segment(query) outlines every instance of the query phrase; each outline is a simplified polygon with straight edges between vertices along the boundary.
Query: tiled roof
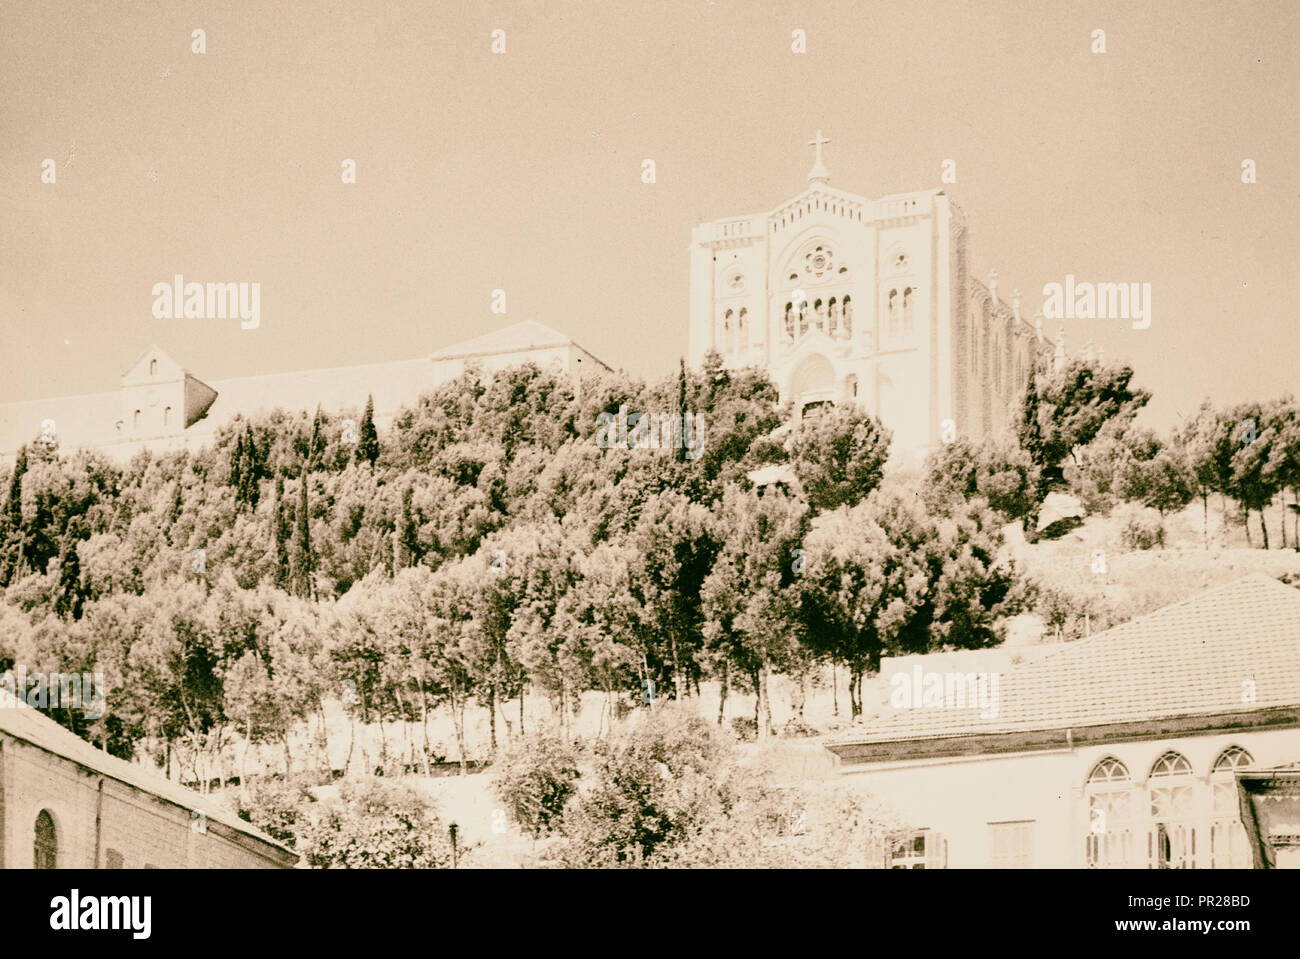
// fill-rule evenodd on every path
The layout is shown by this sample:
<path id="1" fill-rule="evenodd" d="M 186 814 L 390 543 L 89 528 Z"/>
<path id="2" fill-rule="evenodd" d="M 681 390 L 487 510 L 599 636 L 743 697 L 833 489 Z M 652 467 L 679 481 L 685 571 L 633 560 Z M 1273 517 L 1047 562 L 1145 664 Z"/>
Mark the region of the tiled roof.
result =
<path id="1" fill-rule="evenodd" d="M 868 743 L 1084 727 L 1188 716 L 1243 712 L 1300 705 L 1300 590 L 1259 573 L 1163 608 L 1093 636 L 1061 646 L 1060 650 L 1037 660 L 1013 666 L 999 676 L 997 716 L 980 716 L 978 708 L 887 708 L 858 730 L 837 737 L 838 742 Z"/>
<path id="2" fill-rule="evenodd" d="M 35 709 L 15 700 L 8 691 L 0 689 L 0 732 L 41 748 L 103 775 L 174 803 L 186 809 L 201 811 L 206 819 L 214 821 L 292 854 L 285 846 L 213 801 L 213 797 L 205 797 L 145 768 L 110 755 L 78 737 Z"/>
<path id="3" fill-rule="evenodd" d="M 497 330 L 451 345 L 433 353 L 430 359 L 437 360 L 458 358 L 484 353 L 500 353 L 542 348 L 562 347 L 572 345 L 571 338 L 543 324 L 530 320 L 525 320 Z"/>

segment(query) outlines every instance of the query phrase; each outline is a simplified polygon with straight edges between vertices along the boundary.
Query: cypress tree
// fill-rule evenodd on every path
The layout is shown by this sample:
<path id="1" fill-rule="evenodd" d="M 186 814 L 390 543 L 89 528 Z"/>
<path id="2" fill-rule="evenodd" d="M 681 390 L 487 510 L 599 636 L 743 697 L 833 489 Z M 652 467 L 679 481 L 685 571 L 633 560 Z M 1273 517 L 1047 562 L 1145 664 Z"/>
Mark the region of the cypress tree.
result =
<path id="1" fill-rule="evenodd" d="M 1036 382 L 1038 363 L 1036 359 L 1031 363 L 1017 431 L 1019 445 L 1029 456 L 1031 461 L 1040 468 L 1038 487 L 1035 492 L 1035 502 L 1025 521 L 1025 532 L 1030 541 L 1034 539 L 1040 508 L 1047 495 L 1048 481 L 1045 444 L 1039 414 L 1039 393 Z"/>
<path id="2" fill-rule="evenodd" d="M 379 446 L 377 434 L 373 419 L 373 396 L 368 397 L 362 421 L 360 425 L 358 441 L 355 452 L 357 461 L 364 459 L 373 467 L 379 455 Z"/>
<path id="3" fill-rule="evenodd" d="M 275 506 L 272 519 L 275 548 L 275 563 L 274 582 L 277 587 L 283 589 L 287 587 L 290 581 L 290 564 L 289 543 L 292 526 L 287 505 L 284 501 L 284 474 L 277 470 L 275 481 Z"/>
<path id="4" fill-rule="evenodd" d="M 10 481 L 4 509 L 0 517 L 0 579 L 0 588 L 8 585 L 20 563 L 23 536 L 22 525 L 21 494 L 22 478 L 28 468 L 27 448 L 25 444 L 19 448 Z"/>
<path id="5" fill-rule="evenodd" d="M 229 485 L 235 488 L 237 503 L 239 499 L 244 467 L 245 449 L 243 432 L 237 432 L 235 443 L 231 456 L 230 466 Z"/>
<path id="6" fill-rule="evenodd" d="M 324 439 L 322 435 L 322 426 L 323 416 L 321 407 L 319 403 L 313 419 L 310 441 L 308 445 L 308 459 L 311 466 L 319 465 L 319 458 L 324 446 Z"/>
<path id="7" fill-rule="evenodd" d="M 675 453 L 675 457 L 678 462 L 686 462 L 686 415 L 687 383 L 685 361 L 683 356 L 679 360 L 678 409 L 681 425 L 681 440 Z"/>
<path id="8" fill-rule="evenodd" d="M 18 452 L 13 472 L 11 476 L 5 508 L 5 517 L 11 530 L 19 528 L 22 524 L 21 505 L 21 488 L 22 478 L 28 467 L 27 449 L 25 443 Z"/>
<path id="9" fill-rule="evenodd" d="M 309 473 L 305 462 L 301 473 L 300 494 L 296 518 L 297 529 L 294 546 L 294 577 L 295 593 L 305 598 L 310 598 L 311 588 L 312 559 L 309 527 L 308 492 Z"/>
<path id="10" fill-rule="evenodd" d="M 55 605 L 56 614 L 65 618 L 79 619 L 82 611 L 82 598 L 80 584 L 79 556 L 76 548 L 80 538 L 80 521 L 75 517 L 67 527 L 61 545 L 59 557 L 59 583 Z"/>
<path id="11" fill-rule="evenodd" d="M 404 490 L 395 534 L 394 565 L 394 572 L 416 564 L 420 558 L 418 536 L 412 508 L 413 486 L 409 483 Z"/>
<path id="12" fill-rule="evenodd" d="M 255 509 L 259 498 L 259 481 L 262 471 L 254 435 L 251 428 L 251 424 L 246 424 L 243 446 L 244 453 L 242 471 L 240 478 L 238 499 Z"/>

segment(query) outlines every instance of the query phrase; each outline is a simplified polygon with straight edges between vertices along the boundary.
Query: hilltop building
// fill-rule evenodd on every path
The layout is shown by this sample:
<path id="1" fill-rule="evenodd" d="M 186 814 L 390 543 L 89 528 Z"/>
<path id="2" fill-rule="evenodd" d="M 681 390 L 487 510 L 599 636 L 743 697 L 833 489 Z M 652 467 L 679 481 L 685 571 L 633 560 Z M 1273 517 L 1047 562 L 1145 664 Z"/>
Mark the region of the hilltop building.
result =
<path id="1" fill-rule="evenodd" d="M 690 363 L 699 367 L 710 350 L 720 352 L 727 368 L 757 366 L 766 369 L 797 413 L 822 403 L 855 403 L 877 415 L 894 433 L 894 452 L 905 461 L 917 460 L 943 440 L 946 419 L 957 436 L 977 439 L 998 433 L 1012 423 L 1014 408 L 1035 357 L 1050 360 L 1053 348 L 1043 338 L 1041 322 L 1023 318 L 1018 290 L 1007 304 L 999 296 L 996 271 L 983 283 L 970 275 L 967 216 L 943 191 L 934 189 L 871 198 L 830 187 L 819 130 L 806 190 L 771 210 L 710 221 L 695 228 L 691 237 Z"/>
<path id="2" fill-rule="evenodd" d="M 473 361 L 491 372 L 528 361 L 574 374 L 610 368 L 567 336 L 537 322 L 524 321 L 448 347 L 422 358 L 364 365 L 202 381 L 154 345 L 123 375 L 118 390 L 68 397 L 0 404 L 0 460 L 12 462 L 19 446 L 50 436 L 64 452 L 84 448 L 99 450 L 123 462 L 145 447 L 155 452 L 197 448 L 211 442 L 216 431 L 238 414 L 248 415 L 281 407 L 292 410 L 314 410 L 319 403 L 328 412 L 363 407 L 369 394 L 374 397 L 376 425 L 384 427 L 401 406 L 413 404 L 421 393 L 456 377 Z"/>

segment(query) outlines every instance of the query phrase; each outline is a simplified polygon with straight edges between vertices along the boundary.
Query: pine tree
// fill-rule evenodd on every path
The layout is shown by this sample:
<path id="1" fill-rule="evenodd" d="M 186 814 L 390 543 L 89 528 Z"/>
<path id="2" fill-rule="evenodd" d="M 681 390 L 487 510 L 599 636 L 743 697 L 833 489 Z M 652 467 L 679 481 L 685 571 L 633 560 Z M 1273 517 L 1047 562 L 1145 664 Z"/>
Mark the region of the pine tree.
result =
<path id="1" fill-rule="evenodd" d="M 379 446 L 377 433 L 373 418 L 373 396 L 368 397 L 362 421 L 360 425 L 358 441 L 355 452 L 355 457 L 358 462 L 364 458 L 372 467 L 379 457 Z"/>

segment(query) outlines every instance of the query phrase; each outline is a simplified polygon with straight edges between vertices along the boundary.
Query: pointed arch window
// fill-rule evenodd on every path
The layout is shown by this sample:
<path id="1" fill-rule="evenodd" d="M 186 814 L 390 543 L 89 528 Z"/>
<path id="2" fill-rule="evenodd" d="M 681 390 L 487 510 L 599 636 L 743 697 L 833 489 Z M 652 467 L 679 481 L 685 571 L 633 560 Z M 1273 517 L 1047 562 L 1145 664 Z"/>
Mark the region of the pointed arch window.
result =
<path id="1" fill-rule="evenodd" d="M 1106 757 L 1093 767 L 1085 787 L 1089 809 L 1088 834 L 1086 838 L 1086 860 L 1088 868 L 1126 868 L 1135 865 L 1134 846 L 1134 822 L 1137 811 L 1133 784 L 1127 767 L 1115 757 Z"/>
<path id="2" fill-rule="evenodd" d="M 1151 768 L 1149 785 L 1151 826 L 1148 832 L 1148 852 L 1149 864 L 1152 868 L 1167 869 L 1194 868 L 1196 856 L 1196 831 L 1194 821 L 1194 782 L 1191 765 L 1182 754 L 1171 750 L 1160 756 Z"/>
<path id="3" fill-rule="evenodd" d="M 1248 837 L 1241 821 L 1235 770 L 1254 766 L 1254 759 L 1245 749 L 1234 745 L 1223 750 L 1214 763 L 1211 776 L 1213 816 L 1210 829 L 1210 868 L 1250 868 L 1252 861 Z"/>
<path id="4" fill-rule="evenodd" d="M 53 818 L 47 810 L 41 810 L 35 821 L 34 862 L 34 867 L 38 869 L 57 869 L 57 833 Z"/>
<path id="5" fill-rule="evenodd" d="M 170 406 L 166 406 L 163 412 L 163 423 L 164 427 L 169 426 L 172 409 Z"/>
<path id="6" fill-rule="evenodd" d="M 157 372 L 157 362 L 156 358 L 151 358 L 150 363 L 149 375 L 152 377 L 156 376 Z"/>
<path id="7" fill-rule="evenodd" d="M 888 329 L 890 338 L 895 339 L 899 336 L 900 328 L 900 315 L 899 290 L 891 288 L 888 293 L 887 304 Z"/>
<path id="8" fill-rule="evenodd" d="M 903 293 L 902 307 L 903 319 L 903 335 L 910 338 L 913 334 L 914 320 L 915 291 L 910 287 L 906 287 Z"/>

